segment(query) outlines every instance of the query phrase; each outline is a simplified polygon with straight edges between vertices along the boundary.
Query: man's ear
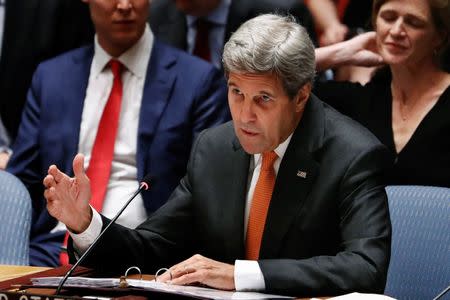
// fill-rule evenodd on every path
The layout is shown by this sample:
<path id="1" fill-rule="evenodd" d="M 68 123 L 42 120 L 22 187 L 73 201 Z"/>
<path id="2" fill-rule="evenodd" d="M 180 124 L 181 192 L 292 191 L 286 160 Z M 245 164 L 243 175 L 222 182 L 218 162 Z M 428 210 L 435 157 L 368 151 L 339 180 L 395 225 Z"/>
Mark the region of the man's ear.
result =
<path id="1" fill-rule="evenodd" d="M 296 103 L 296 112 L 301 112 L 303 111 L 308 99 L 311 93 L 312 85 L 313 84 L 309 82 L 305 84 L 299 89 L 299 90 L 294 100 Z"/>

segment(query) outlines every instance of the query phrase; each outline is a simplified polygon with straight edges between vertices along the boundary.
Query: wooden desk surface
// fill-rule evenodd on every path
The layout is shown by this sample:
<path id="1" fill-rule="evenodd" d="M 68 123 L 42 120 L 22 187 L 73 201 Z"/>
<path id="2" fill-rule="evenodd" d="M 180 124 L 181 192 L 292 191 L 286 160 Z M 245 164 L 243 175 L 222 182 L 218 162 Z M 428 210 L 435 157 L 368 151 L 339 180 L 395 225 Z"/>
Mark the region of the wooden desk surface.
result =
<path id="1" fill-rule="evenodd" d="M 11 279 L 38 272 L 50 269 L 51 268 L 43 267 L 19 266 L 9 265 L 0 265 L 0 281 L 3 281 Z"/>

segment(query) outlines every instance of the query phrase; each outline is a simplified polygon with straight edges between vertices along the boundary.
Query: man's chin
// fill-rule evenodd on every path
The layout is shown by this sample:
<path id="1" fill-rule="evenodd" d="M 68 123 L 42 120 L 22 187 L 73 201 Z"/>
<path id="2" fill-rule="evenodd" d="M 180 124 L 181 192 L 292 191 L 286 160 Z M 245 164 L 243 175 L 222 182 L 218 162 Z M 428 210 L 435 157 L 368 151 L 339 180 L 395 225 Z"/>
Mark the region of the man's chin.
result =
<path id="1" fill-rule="evenodd" d="M 263 151 L 262 147 L 251 142 L 245 140 L 239 139 L 242 147 L 246 153 L 251 154 L 255 154 L 262 153 Z"/>

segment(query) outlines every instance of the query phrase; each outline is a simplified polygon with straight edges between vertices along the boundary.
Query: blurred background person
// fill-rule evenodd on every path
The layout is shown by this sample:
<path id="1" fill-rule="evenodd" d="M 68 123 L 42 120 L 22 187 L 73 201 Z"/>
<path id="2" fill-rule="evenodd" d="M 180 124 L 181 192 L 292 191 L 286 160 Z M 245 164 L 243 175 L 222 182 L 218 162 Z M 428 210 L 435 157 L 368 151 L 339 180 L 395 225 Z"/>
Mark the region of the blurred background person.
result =
<path id="1" fill-rule="evenodd" d="M 33 202 L 30 257 L 30 265 L 56 266 L 66 262 L 66 255 L 61 255 L 61 247 L 67 228 L 49 215 L 46 209 L 42 181 L 50 165 L 57 164 L 67 172 L 71 172 L 73 156 L 79 152 L 86 154 L 86 166 L 93 189 L 91 205 L 112 218 L 139 186 L 139 182 L 149 172 L 158 179 L 158 183 L 148 191 L 138 196 L 118 220 L 119 224 L 133 228 L 144 220 L 165 202 L 184 174 L 192 143 L 198 133 L 204 129 L 227 121 L 230 117 L 227 105 L 227 90 L 223 75 L 211 64 L 162 43 L 155 39 L 147 23 L 150 0 L 82 0 L 88 4 L 96 32 L 94 44 L 71 51 L 40 64 L 33 77 L 17 139 L 13 147 L 13 153 L 7 169 L 22 180 L 30 192 Z"/>
<path id="2" fill-rule="evenodd" d="M 26 98 L 26 94 L 31 82 L 32 75 L 39 62 L 92 41 L 94 31 L 89 16 L 89 10 L 76 0 L 0 0 L 0 114 L 12 142 L 15 140 L 20 121 L 21 115 Z"/>
<path id="3" fill-rule="evenodd" d="M 450 75 L 442 66 L 440 58 L 448 52 L 450 28 L 450 7 L 448 1 L 428 0 L 375 0 L 373 6 L 373 22 L 376 32 L 366 33 L 351 40 L 316 50 L 318 69 L 354 63 L 371 65 L 383 61 L 388 65 L 380 69 L 371 81 L 366 85 L 338 82 L 317 83 L 315 93 L 323 100 L 331 104 L 340 111 L 357 120 L 368 128 L 397 155 L 396 163 L 389 174 L 388 184 L 412 184 L 450 187 L 450 140 L 447 135 L 450 130 Z"/>
<path id="4" fill-rule="evenodd" d="M 304 0 L 313 17 L 315 28 L 318 36 L 319 46 L 325 46 L 340 42 L 350 38 L 358 34 L 371 30 L 370 20 L 371 12 L 372 0 Z M 368 67 L 349 65 L 342 65 L 338 67 L 334 66 L 332 71 L 329 70 L 326 77 L 339 81 L 347 81 L 358 82 L 364 84 L 368 82 L 372 75 L 374 68 Z"/>
<path id="5" fill-rule="evenodd" d="M 338 9 L 335 4 L 332 0 L 305 0 L 304 2 L 310 12 L 312 16 L 314 21 L 314 25 L 317 32 L 319 45 L 324 46 L 330 45 L 344 40 L 349 30 L 347 26 L 341 22 L 338 11 Z"/>
<path id="6" fill-rule="evenodd" d="M 218 68 L 222 70 L 221 57 L 224 44 L 243 22 L 261 14 L 275 12 L 282 14 L 289 13 L 296 17 L 298 21 L 312 33 L 313 29 L 312 19 L 306 7 L 297 0 L 279 0 L 275 1 L 265 0 L 260 1 L 248 0 L 152 0 L 150 16 L 150 24 L 155 36 L 167 43 L 211 62 Z"/>

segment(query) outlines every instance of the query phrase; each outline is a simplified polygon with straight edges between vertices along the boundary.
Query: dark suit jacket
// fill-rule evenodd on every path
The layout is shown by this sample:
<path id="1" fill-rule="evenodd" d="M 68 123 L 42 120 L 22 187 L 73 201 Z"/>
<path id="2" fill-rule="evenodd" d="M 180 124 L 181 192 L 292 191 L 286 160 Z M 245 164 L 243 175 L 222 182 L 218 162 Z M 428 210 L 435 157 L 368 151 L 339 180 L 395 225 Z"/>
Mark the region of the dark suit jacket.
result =
<path id="1" fill-rule="evenodd" d="M 383 183 L 383 172 L 393 159 L 388 151 L 377 139 L 361 126 L 342 115 L 312 96 L 288 147 L 279 169 L 263 235 L 259 264 L 263 273 L 267 292 L 303 296 L 314 296 L 342 294 L 354 291 L 383 293 L 390 256 L 391 229 L 387 201 Z M 196 253 L 227 263 L 244 258 L 244 216 L 250 156 L 246 154 L 236 138 L 232 123 L 202 132 L 193 147 L 186 175 L 167 203 L 150 218 L 133 231 L 118 225 L 113 226 L 96 247 L 86 264 L 98 268 L 109 268 L 121 272 L 131 265 L 138 266 L 146 272 L 154 272 L 161 267 L 168 267 Z M 305 171 L 306 178 L 297 175 L 297 171 Z"/>
<path id="2" fill-rule="evenodd" d="M 7 0 L 5 10 L 5 23 L 0 63 L 0 107 L 1 117 L 13 141 L 16 136 L 23 107 L 26 100 L 26 94 L 31 82 L 32 76 L 38 64 L 44 60 L 87 43 L 91 42 L 94 32 L 87 5 L 78 0 Z"/>
<path id="3" fill-rule="evenodd" d="M 229 112 L 226 99 L 226 87 L 224 78 L 214 67 L 199 59 L 188 55 L 183 52 L 155 41 L 152 52 L 145 81 L 138 129 L 137 136 L 137 157 L 138 181 L 151 172 L 158 180 L 158 184 L 143 196 L 145 206 L 149 214 L 164 204 L 185 173 L 190 150 L 195 137 L 202 130 L 229 120 Z M 33 200 L 33 219 L 31 237 L 31 264 L 57 265 L 62 235 L 49 234 L 56 224 L 56 220 L 48 215 L 44 198 L 42 182 L 50 165 L 55 164 L 65 173 L 72 174 L 72 160 L 78 150 L 79 133 L 83 106 L 93 54 L 93 45 L 72 51 L 41 64 L 35 73 L 24 112 L 18 136 L 13 148 L 14 153 L 8 166 L 8 170 L 20 178 L 28 188 Z"/>
<path id="4" fill-rule="evenodd" d="M 299 0 L 279 0 L 275 1 L 269 0 L 232 0 L 229 11 L 223 45 L 237 29 L 241 24 L 250 19 L 264 13 L 279 13 L 284 14 L 289 13 L 296 17 L 302 25 L 306 27 L 310 33 L 314 33 L 312 19 L 308 11 L 305 7 Z M 187 50 L 187 27 L 185 14 L 176 8 L 175 1 L 159 0 L 153 0 L 151 4 L 149 22 L 152 30 L 158 38 L 167 43 L 183 50 Z"/>

